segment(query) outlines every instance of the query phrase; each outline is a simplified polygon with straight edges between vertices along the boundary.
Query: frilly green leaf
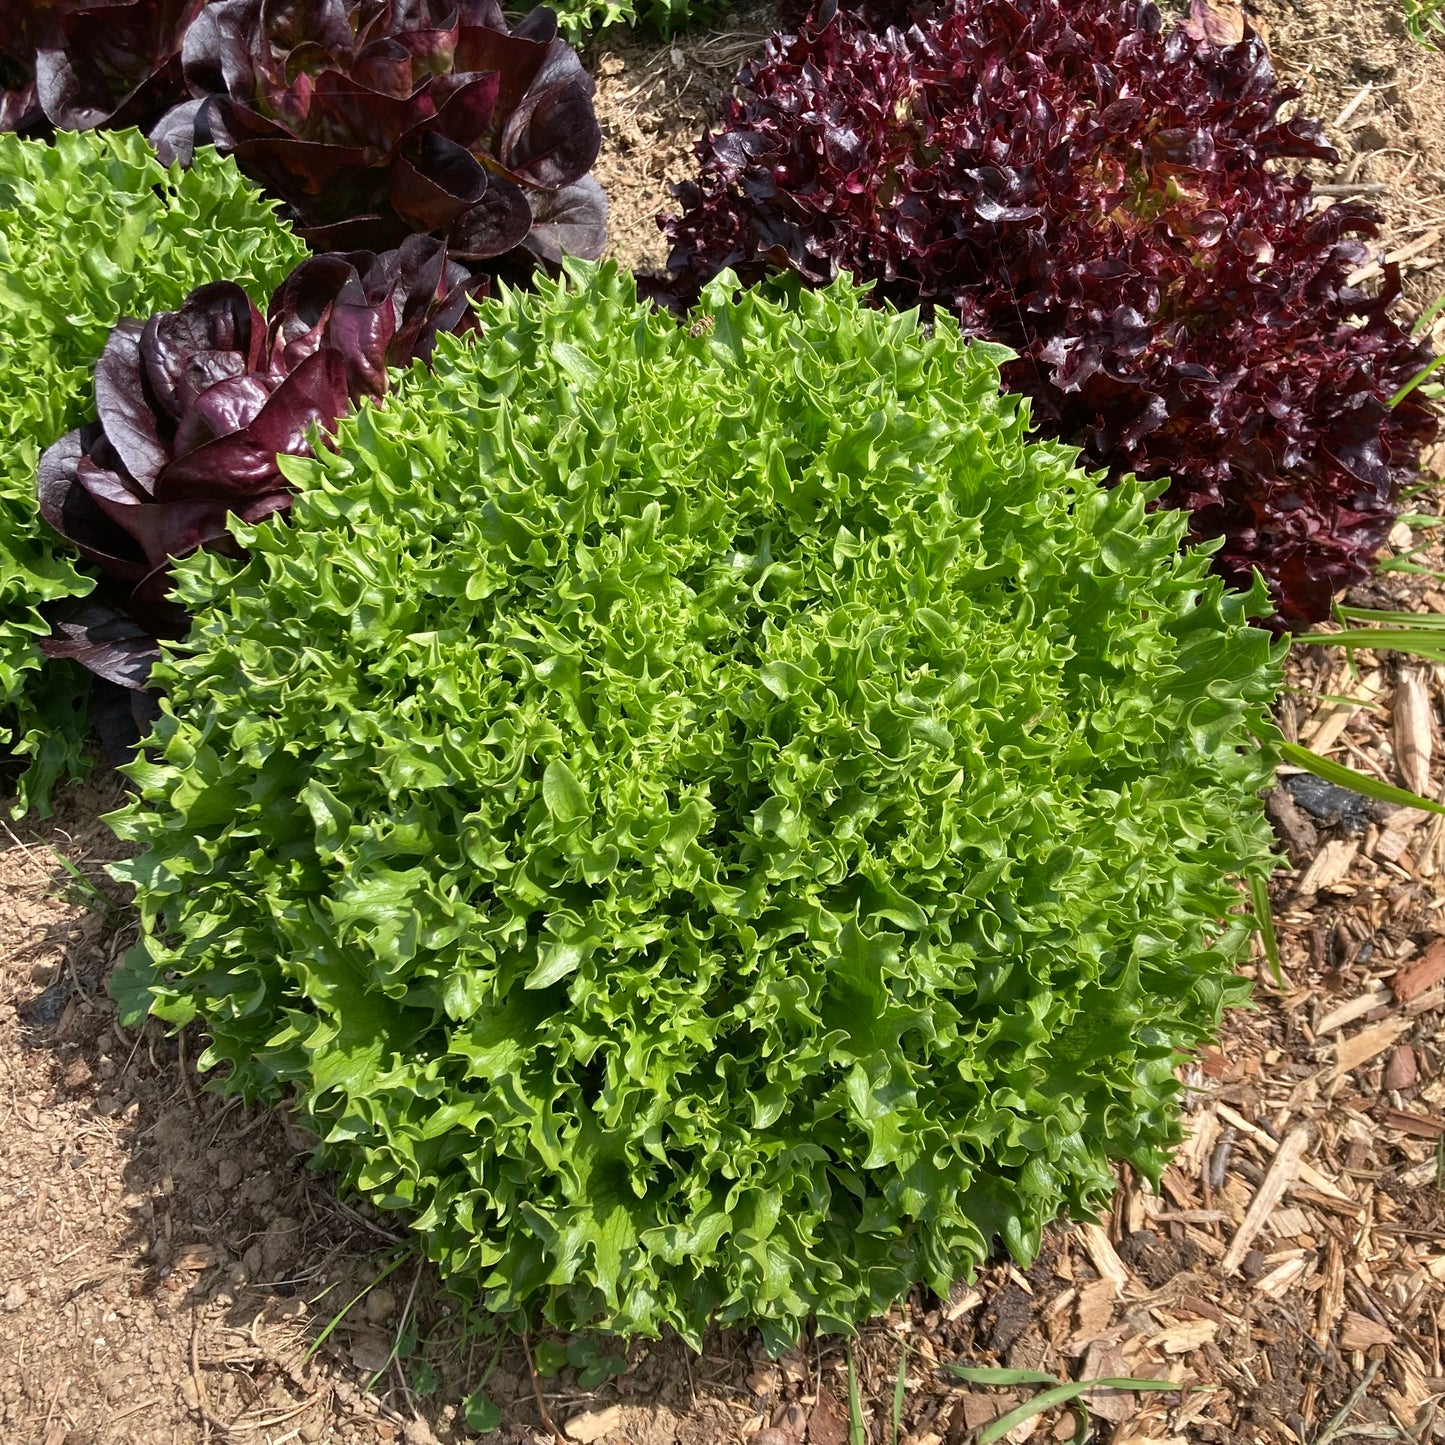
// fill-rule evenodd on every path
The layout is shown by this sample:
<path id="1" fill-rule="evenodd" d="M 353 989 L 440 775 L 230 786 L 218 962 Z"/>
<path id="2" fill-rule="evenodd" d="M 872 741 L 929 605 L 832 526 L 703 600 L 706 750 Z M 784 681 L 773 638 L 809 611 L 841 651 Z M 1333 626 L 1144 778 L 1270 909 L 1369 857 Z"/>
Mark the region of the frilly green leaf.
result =
<path id="1" fill-rule="evenodd" d="M 1182 518 L 1146 507 L 1159 484 L 1100 490 L 1061 447 L 1032 441 L 1021 404 L 998 393 L 998 352 L 865 304 L 850 285 L 777 297 L 718 284 L 688 328 L 637 303 L 629 277 L 572 261 L 561 280 L 485 303 L 481 345 L 442 338 L 432 366 L 340 425 L 336 451 L 295 466 L 295 525 L 245 528 L 248 562 L 201 556 L 180 567 L 181 592 L 198 617 L 188 650 L 162 666 L 170 701 L 118 827 L 155 861 L 134 869 L 158 1012 L 201 1014 L 224 1089 L 292 1102 L 350 1186 L 409 1216 L 442 1269 L 496 1312 L 629 1335 L 750 1321 L 778 1348 L 811 1316 L 836 1329 L 876 1313 L 918 1282 L 944 1293 L 998 1242 L 1024 1260 L 1060 1209 L 1092 1214 L 1112 1192 L 1111 1160 L 1156 1175 L 1178 1137 L 1176 1067 L 1246 990 L 1232 970 L 1250 939 L 1233 874 L 1267 874 L 1270 835 L 1254 796 L 1272 774 L 1267 711 L 1279 684 L 1279 654 L 1182 540 Z"/>
<path id="2" fill-rule="evenodd" d="M 189 171 L 163 168 L 138 132 L 58 132 L 52 144 L 0 133 L 0 403 L 6 422 L 6 447 L 0 462 L 0 755 L 20 756 L 28 765 L 19 785 L 19 805 L 48 813 L 50 788 L 57 779 L 83 771 L 88 676 L 70 661 L 44 664 L 38 641 L 52 630 L 39 610 L 46 604 L 89 593 L 94 581 L 76 570 L 77 556 L 41 521 L 36 500 L 36 465 L 43 448 L 92 417 L 93 366 L 116 322 L 175 307 L 202 282 L 229 278 L 265 296 L 307 252 L 231 162 L 204 151 Z"/>

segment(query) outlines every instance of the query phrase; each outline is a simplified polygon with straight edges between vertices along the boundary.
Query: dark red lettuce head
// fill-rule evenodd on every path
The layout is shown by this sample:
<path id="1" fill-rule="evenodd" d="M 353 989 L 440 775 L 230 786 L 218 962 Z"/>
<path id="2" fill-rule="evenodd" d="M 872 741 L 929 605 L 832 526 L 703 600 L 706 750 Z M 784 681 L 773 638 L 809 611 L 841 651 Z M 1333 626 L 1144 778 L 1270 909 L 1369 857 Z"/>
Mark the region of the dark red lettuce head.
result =
<path id="1" fill-rule="evenodd" d="M 844 10 L 868 27 L 880 32 L 891 26 L 905 29 L 916 20 L 924 18 L 933 7 L 934 0 L 779 0 L 778 9 L 779 30 L 791 32 L 810 24 L 815 26 L 827 23 L 838 10 Z"/>
<path id="2" fill-rule="evenodd" d="M 57 619 L 57 634 L 44 645 L 49 654 L 74 657 L 111 681 L 143 688 L 161 637 L 183 637 L 189 620 L 169 597 L 171 560 L 205 546 L 236 553 L 226 525 L 233 515 L 250 524 L 290 507 L 291 491 L 279 468 L 279 455 L 308 455 L 315 430 L 329 431 L 352 403 L 385 394 L 388 368 L 429 358 L 439 332 L 467 330 L 475 323 L 469 298 L 486 285 L 447 257 L 442 242 L 414 235 L 388 253 L 320 254 L 302 263 L 274 293 L 266 319 L 233 282 L 211 283 L 194 290 L 178 310 L 116 326 L 94 371 L 97 422 L 70 433 L 45 451 L 38 470 L 39 505 L 44 519 L 110 581 L 97 598 Z"/>
<path id="3" fill-rule="evenodd" d="M 168 115 L 151 135 L 164 160 L 187 157 L 196 143 L 213 143 L 258 183 L 289 206 L 304 237 L 317 249 L 396 246 L 409 233 L 430 233 L 444 238 L 453 255 L 477 263 L 514 254 L 557 260 L 564 251 L 595 259 L 605 245 L 605 197 L 589 173 L 600 149 L 600 130 L 592 107 L 593 84 L 572 48 L 558 38 L 555 14 L 539 7 L 510 31 L 495 0 L 213 0 L 189 30 L 182 57 L 193 101 Z"/>
<path id="4" fill-rule="evenodd" d="M 749 282 L 778 267 L 818 285 L 845 271 L 873 283 L 879 300 L 951 311 L 967 333 L 1006 343 L 1020 354 L 1004 371 L 1008 385 L 1032 397 L 1035 421 L 1109 473 L 1173 478 L 1165 501 L 1191 511 L 1196 539 L 1223 538 L 1217 569 L 1241 587 L 1257 567 L 1290 625 L 1323 619 L 1335 592 L 1366 577 L 1436 420 L 1418 390 L 1392 409 L 1391 398 L 1429 358 L 1390 314 L 1400 286 L 1392 268 L 1375 297 L 1350 284 L 1378 218 L 1355 204 L 1317 208 L 1308 183 L 1278 163 L 1334 157 L 1315 122 L 1278 117 L 1293 92 L 1276 88 L 1264 44 L 1254 35 L 1220 49 L 1164 25 L 1152 5 L 1110 0 L 949 0 L 906 32 L 877 33 L 846 12 L 770 42 L 763 60 L 745 67 L 719 133 L 703 137 L 698 178 L 674 189 L 684 213 L 661 222 L 672 241 L 667 291 L 682 303 L 725 266 Z"/>
<path id="5" fill-rule="evenodd" d="M 0 9 L 0 130 L 37 134 L 50 127 L 79 131 L 108 125 L 148 127 L 186 95 L 180 60 L 183 37 L 206 0 L 18 0 Z"/>

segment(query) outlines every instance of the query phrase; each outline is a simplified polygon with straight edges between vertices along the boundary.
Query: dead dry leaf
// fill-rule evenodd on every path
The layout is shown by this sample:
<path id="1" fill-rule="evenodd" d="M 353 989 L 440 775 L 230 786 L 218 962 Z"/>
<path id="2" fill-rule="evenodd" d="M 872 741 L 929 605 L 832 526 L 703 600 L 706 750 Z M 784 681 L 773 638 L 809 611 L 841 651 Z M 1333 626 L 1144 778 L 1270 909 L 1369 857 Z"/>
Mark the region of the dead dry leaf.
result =
<path id="1" fill-rule="evenodd" d="M 581 1445 L 593 1445 L 620 1426 L 622 1419 L 621 1406 L 613 1405 L 600 1410 L 588 1411 L 571 1417 L 562 1425 L 565 1436 Z"/>
<path id="2" fill-rule="evenodd" d="M 1011 1392 L 999 1392 L 988 1396 L 966 1393 L 960 1398 L 958 1407 L 965 1430 L 975 1430 L 996 1420 L 1022 1402 L 1020 1396 Z"/>
<path id="3" fill-rule="evenodd" d="M 1137 1412 L 1138 1404 L 1137 1396 L 1132 1391 L 1109 1389 L 1099 1389 L 1086 1392 L 1080 1397 L 1091 1413 L 1116 1425 L 1124 1423 Z M 1128 1376 L 1129 1368 L 1117 1342 L 1094 1341 L 1086 1354 L 1080 1379 L 1120 1378 Z"/>
<path id="4" fill-rule="evenodd" d="M 1189 17 L 1179 27 L 1196 40 L 1215 46 L 1228 46 L 1240 43 L 1245 35 L 1245 17 L 1238 0 L 1191 0 Z"/>
<path id="5" fill-rule="evenodd" d="M 826 1386 L 820 1386 L 816 1403 L 807 1425 L 807 1445 L 848 1445 L 848 1423 L 846 1415 L 838 1400 Z"/>

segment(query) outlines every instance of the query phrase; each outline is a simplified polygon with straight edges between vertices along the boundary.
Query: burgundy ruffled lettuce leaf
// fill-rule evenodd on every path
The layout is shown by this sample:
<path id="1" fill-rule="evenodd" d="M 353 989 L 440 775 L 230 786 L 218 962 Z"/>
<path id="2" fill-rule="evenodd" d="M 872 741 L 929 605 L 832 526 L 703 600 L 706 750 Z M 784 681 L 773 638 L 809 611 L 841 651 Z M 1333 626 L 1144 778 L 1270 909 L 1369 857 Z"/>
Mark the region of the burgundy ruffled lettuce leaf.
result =
<path id="1" fill-rule="evenodd" d="M 558 37 L 554 12 L 538 7 L 512 30 L 492 0 L 212 0 L 187 33 L 182 64 L 193 99 L 172 111 L 151 132 L 163 160 L 188 159 L 196 144 L 213 144 L 287 207 L 307 242 L 320 249 L 387 248 L 416 232 L 443 237 L 452 255 L 475 264 L 524 253 L 554 260 L 561 249 L 592 259 L 605 247 L 606 197 L 589 175 L 602 141 L 592 102 L 594 86 L 573 49 Z"/>
<path id="2" fill-rule="evenodd" d="M 45 521 L 72 544 L 107 583 L 87 606 L 55 616 L 56 634 L 42 645 L 51 655 L 72 657 L 122 686 L 143 686 L 161 639 L 184 637 L 189 618 L 169 596 L 172 560 L 204 547 L 238 555 L 228 524 L 235 518 L 250 525 L 289 508 L 292 495 L 277 458 L 309 455 L 315 435 L 327 433 L 354 403 L 386 394 L 388 368 L 429 360 L 440 332 L 469 330 L 476 320 L 469 301 L 487 285 L 453 260 L 435 238 L 410 235 L 395 251 L 316 255 L 301 264 L 275 291 L 264 319 L 239 285 L 218 281 L 193 290 L 179 309 L 113 329 L 95 369 L 96 421 L 61 438 L 43 454 L 38 470 L 38 504 Z"/>
<path id="3" fill-rule="evenodd" d="M 186 96 L 180 56 L 186 30 L 201 12 L 204 0 L 23 0 L 0 8 L 0 129 L 38 135 L 50 128 L 81 130 L 103 127 L 149 126 Z"/>
<path id="4" fill-rule="evenodd" d="M 1164 502 L 1190 510 L 1195 539 L 1222 539 L 1216 568 L 1240 587 L 1259 569 L 1289 626 L 1324 619 L 1336 592 L 1367 577 L 1437 420 L 1419 390 L 1392 408 L 1389 401 L 1431 355 L 1393 316 L 1400 278 L 1389 266 L 1376 295 L 1350 285 L 1379 219 L 1359 204 L 1316 205 L 1308 182 L 1282 163 L 1335 158 L 1317 123 L 1278 115 L 1295 93 L 1276 87 L 1266 48 L 1255 34 L 1224 48 L 1164 26 L 1155 8 L 1128 0 L 949 0 L 908 30 L 875 33 L 865 19 L 839 11 L 769 43 L 763 60 L 744 67 L 721 129 L 700 142 L 698 178 L 674 189 L 683 213 L 660 222 L 673 243 L 662 298 L 682 306 L 725 266 L 749 283 L 780 267 L 818 285 L 845 271 L 873 283 L 879 301 L 952 311 L 966 333 L 1005 343 L 1020 354 L 1004 371 L 1007 385 L 1030 396 L 1039 427 L 1083 449 L 1085 463 L 1109 473 L 1172 478 Z"/>

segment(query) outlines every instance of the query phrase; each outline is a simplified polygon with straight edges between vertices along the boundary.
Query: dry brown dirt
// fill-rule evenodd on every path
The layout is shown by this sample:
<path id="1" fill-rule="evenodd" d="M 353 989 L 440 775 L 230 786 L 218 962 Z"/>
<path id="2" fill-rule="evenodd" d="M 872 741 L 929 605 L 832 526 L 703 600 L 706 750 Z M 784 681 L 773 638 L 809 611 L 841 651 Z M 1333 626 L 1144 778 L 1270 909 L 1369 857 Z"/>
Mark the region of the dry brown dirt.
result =
<path id="1" fill-rule="evenodd" d="M 0 1438 L 4 1445 L 173 1445 L 332 1440 L 416 1444 L 469 1438 L 462 1401 L 480 1387 L 502 1409 L 505 1444 L 568 1438 L 640 1445 L 848 1445 L 845 1345 L 818 1339 L 775 1363 L 742 1331 L 711 1339 L 700 1357 L 671 1342 L 634 1345 L 622 1377 L 585 1391 L 571 1369 L 534 1382 L 525 1346 L 451 1303 L 390 1222 L 344 1200 L 305 1164 L 309 1140 L 284 1117 L 206 1094 L 192 1066 L 203 1039 L 118 1024 L 105 978 L 136 929 L 102 866 L 119 852 L 99 816 L 122 798 L 120 779 L 104 770 L 64 793 L 54 821 L 19 820 L 0 833 Z M 1277 987 L 1261 967 L 1256 1011 L 1237 1014 L 1191 1074 L 1190 1137 L 1157 1195 L 1126 1175 L 1109 1219 L 1053 1233 L 1033 1269 L 996 1265 L 943 1301 L 921 1296 L 864 1329 L 852 1348 L 869 1442 L 957 1445 L 1026 1394 L 967 1387 L 938 1369 L 949 1360 L 1033 1369 L 1072 1379 L 1114 1374 L 1170 1378 L 1175 1393 L 1097 1392 L 1088 1400 L 1094 1437 L 1125 1445 L 1245 1442 L 1316 1445 L 1347 1439 L 1445 1440 L 1445 1195 L 1439 1158 L 1445 1131 L 1445 829 L 1418 816 L 1302 808 L 1291 799 L 1272 808 L 1293 862 L 1274 890 L 1286 980 Z M 1248 12 L 1267 26 L 1278 69 L 1330 125 L 1343 159 L 1319 179 L 1381 205 L 1416 309 L 1445 288 L 1445 60 L 1409 44 L 1392 1 L 1270 0 Z M 597 173 L 612 197 L 613 253 L 624 263 L 657 270 L 666 254 L 654 221 L 739 64 L 761 46 L 772 12 L 755 8 L 672 43 L 607 36 L 589 49 L 606 139 Z M 1281 722 L 1290 734 L 1397 783 L 1414 775 L 1445 797 L 1445 678 L 1388 656 L 1365 658 L 1352 676 L 1333 654 L 1297 649 Z M 1437 580 L 1395 576 L 1369 589 L 1370 602 L 1445 610 Z M 1008 1436 L 1013 1442 L 1073 1439 L 1074 1419 L 1051 1413 Z"/>

